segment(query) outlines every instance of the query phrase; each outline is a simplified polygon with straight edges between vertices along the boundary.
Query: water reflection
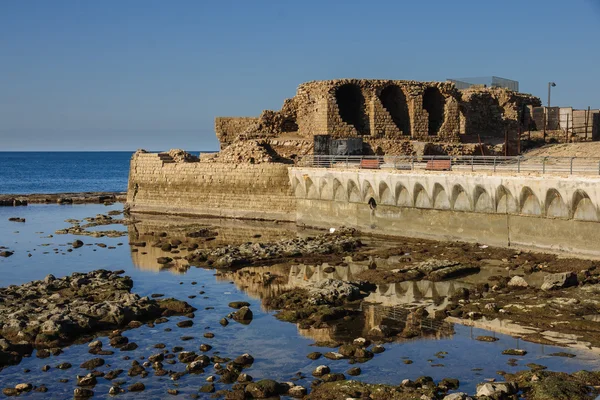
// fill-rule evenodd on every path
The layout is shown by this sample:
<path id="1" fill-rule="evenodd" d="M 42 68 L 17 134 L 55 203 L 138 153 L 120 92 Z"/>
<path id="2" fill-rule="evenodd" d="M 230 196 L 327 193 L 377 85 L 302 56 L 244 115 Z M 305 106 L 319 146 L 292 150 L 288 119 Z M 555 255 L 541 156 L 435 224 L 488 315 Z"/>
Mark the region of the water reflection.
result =
<path id="1" fill-rule="evenodd" d="M 269 242 L 298 236 L 298 230 L 294 224 L 257 221 L 228 220 L 156 215 L 132 214 L 134 222 L 127 226 L 133 264 L 139 269 L 153 271 L 168 270 L 176 274 L 184 274 L 190 266 L 184 258 L 196 248 L 213 248 L 228 245 L 237 245 L 248 242 Z M 159 243 L 179 243 L 167 251 L 161 249 Z M 199 237 L 190 237 L 191 232 L 210 231 L 207 235 Z M 173 260 L 167 264 L 161 264 L 156 261 L 160 257 L 168 257 Z M 142 242 L 146 242 L 146 246 L 138 246 Z"/>

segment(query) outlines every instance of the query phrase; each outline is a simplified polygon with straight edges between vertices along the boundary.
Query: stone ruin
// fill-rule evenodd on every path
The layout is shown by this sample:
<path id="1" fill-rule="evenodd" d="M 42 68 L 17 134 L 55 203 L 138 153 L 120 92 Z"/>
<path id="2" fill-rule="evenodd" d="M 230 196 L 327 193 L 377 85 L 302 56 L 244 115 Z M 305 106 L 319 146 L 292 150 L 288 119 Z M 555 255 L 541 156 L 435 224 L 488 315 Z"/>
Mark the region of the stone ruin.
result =
<path id="1" fill-rule="evenodd" d="M 285 100 L 280 111 L 264 110 L 259 117 L 216 117 L 215 129 L 222 150 L 235 143 L 240 152 L 247 142 L 258 141 L 263 146 L 270 146 L 274 153 L 286 159 L 312 152 L 313 136 L 318 135 L 330 135 L 333 139 L 359 137 L 364 141 L 364 154 L 516 154 L 518 150 L 518 136 L 529 124 L 531 106 L 541 105 L 540 98 L 502 88 L 473 87 L 459 91 L 452 82 L 424 82 L 397 80 L 341 79 L 324 81 L 313 81 L 301 84 L 293 98 Z"/>

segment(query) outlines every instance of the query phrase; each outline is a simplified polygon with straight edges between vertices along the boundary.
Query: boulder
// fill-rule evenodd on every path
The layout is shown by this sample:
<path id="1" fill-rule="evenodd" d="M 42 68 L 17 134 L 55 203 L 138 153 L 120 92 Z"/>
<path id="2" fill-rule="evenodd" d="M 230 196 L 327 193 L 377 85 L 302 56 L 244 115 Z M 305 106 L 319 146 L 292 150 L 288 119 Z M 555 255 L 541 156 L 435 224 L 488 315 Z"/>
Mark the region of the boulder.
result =
<path id="1" fill-rule="evenodd" d="M 518 391 L 518 387 L 516 383 L 512 382 L 490 382 L 477 385 L 477 389 L 476 396 L 487 396 L 489 397 L 498 396 L 500 393 L 508 395 L 516 394 Z"/>
<path id="2" fill-rule="evenodd" d="M 529 284 L 527 283 L 523 277 L 517 276 L 515 276 L 511 278 L 511 279 L 508 283 L 509 288 L 510 287 L 521 288 L 525 288 L 529 286 Z"/>
<path id="3" fill-rule="evenodd" d="M 576 273 L 572 272 L 565 272 L 563 273 L 551 274 L 544 276 L 544 281 L 541 287 L 542 290 L 552 290 L 574 286 L 578 285 L 578 281 Z"/>

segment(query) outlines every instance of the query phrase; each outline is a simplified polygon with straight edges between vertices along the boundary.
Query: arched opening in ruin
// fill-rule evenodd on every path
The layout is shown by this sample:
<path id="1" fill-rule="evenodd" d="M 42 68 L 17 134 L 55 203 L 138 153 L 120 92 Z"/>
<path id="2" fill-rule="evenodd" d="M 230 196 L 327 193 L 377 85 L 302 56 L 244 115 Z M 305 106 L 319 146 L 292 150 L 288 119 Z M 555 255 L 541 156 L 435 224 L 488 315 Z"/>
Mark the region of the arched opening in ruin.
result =
<path id="1" fill-rule="evenodd" d="M 586 192 L 582 190 L 577 190 L 573 196 L 572 205 L 573 219 L 577 220 L 592 221 L 598 221 L 598 213 L 596 208 L 592 202 L 590 198 Z"/>
<path id="2" fill-rule="evenodd" d="M 385 182 L 380 182 L 379 187 L 379 198 L 382 204 L 390 205 L 394 205 L 395 204 L 395 200 L 388 186 Z"/>
<path id="3" fill-rule="evenodd" d="M 444 120 L 445 104 L 445 98 L 437 87 L 431 87 L 426 89 L 423 96 L 423 109 L 428 112 L 428 135 L 437 135 Z"/>
<path id="4" fill-rule="evenodd" d="M 517 204 L 514 197 L 510 191 L 501 185 L 497 188 L 496 193 L 496 212 L 505 214 L 510 213 L 514 214 L 518 212 Z"/>
<path id="5" fill-rule="evenodd" d="M 417 183 L 414 188 L 413 194 L 414 198 L 414 206 L 418 208 L 431 208 L 431 202 L 429 197 L 426 191 L 423 186 Z"/>
<path id="6" fill-rule="evenodd" d="M 453 187 L 451 199 L 451 203 L 453 210 L 458 211 L 471 211 L 471 204 L 468 196 L 464 188 L 458 184 Z"/>
<path id="7" fill-rule="evenodd" d="M 333 200 L 342 202 L 346 202 L 348 198 L 343 186 L 339 180 L 334 178 L 332 190 L 333 190 Z"/>
<path id="8" fill-rule="evenodd" d="M 304 178 L 305 182 L 306 194 L 306 198 L 311 199 L 317 199 L 319 198 L 319 194 L 317 190 L 317 188 L 313 182 L 309 177 L 305 176 Z"/>
<path id="9" fill-rule="evenodd" d="M 363 180 L 363 189 L 362 196 L 365 200 L 369 198 L 375 197 L 375 192 L 370 182 L 365 180 L 364 182 Z"/>
<path id="10" fill-rule="evenodd" d="M 347 185 L 348 197 L 348 201 L 358 203 L 362 202 L 362 199 L 357 185 L 353 180 L 349 180 Z"/>
<path id="11" fill-rule="evenodd" d="M 476 186 L 474 193 L 473 199 L 474 209 L 475 212 L 493 212 L 494 209 L 491 198 L 487 192 L 484 188 L 480 186 Z"/>
<path id="12" fill-rule="evenodd" d="M 542 214 L 541 211 L 540 203 L 537 196 L 533 192 L 529 187 L 524 187 L 522 190 L 520 199 L 521 207 L 521 214 L 538 216 Z"/>
<path id="13" fill-rule="evenodd" d="M 366 113 L 365 99 L 359 86 L 357 85 L 348 83 L 337 87 L 335 91 L 335 96 L 339 111 L 339 115 L 344 122 L 354 127 L 360 135 L 369 134 L 369 130 L 368 119 Z"/>
<path id="14" fill-rule="evenodd" d="M 450 209 L 450 203 L 446 192 L 440 183 L 435 183 L 433 191 L 433 207 L 437 209 L 441 209 L 446 210 Z"/>
<path id="15" fill-rule="evenodd" d="M 559 192 L 555 189 L 551 189 L 547 191 L 545 202 L 546 212 L 546 216 L 550 218 L 569 218 L 569 211 L 567 206 L 563 200 Z"/>
<path id="16" fill-rule="evenodd" d="M 282 121 L 281 126 L 281 131 L 284 132 L 297 132 L 299 129 L 295 118 L 289 117 Z"/>
<path id="17" fill-rule="evenodd" d="M 398 129 L 402 131 L 403 135 L 410 135 L 410 119 L 408 105 L 406 97 L 402 89 L 396 85 L 391 85 L 384 88 L 379 96 L 380 99 L 383 106 L 387 111 Z"/>
<path id="18" fill-rule="evenodd" d="M 412 207 L 413 204 L 409 193 L 407 188 L 403 185 L 399 183 L 397 183 L 395 187 L 395 191 L 396 205 L 401 206 L 408 207 Z"/>

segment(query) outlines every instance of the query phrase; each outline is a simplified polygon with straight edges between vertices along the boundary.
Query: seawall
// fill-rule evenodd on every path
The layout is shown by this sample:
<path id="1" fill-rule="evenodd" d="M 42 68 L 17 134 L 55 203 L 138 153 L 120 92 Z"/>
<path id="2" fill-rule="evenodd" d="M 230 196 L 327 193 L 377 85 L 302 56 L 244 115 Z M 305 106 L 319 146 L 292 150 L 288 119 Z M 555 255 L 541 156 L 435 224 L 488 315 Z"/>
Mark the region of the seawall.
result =
<path id="1" fill-rule="evenodd" d="M 514 246 L 600 257 L 600 228 L 598 207 L 600 196 L 600 178 L 536 175 L 508 175 L 460 172 L 419 172 L 411 171 L 305 168 L 290 168 L 290 179 L 297 201 L 297 223 L 308 226 L 328 228 L 343 225 L 355 227 L 363 231 L 384 235 L 417 237 L 441 240 L 459 240 L 499 246 Z"/>
<path id="2" fill-rule="evenodd" d="M 131 158 L 127 198 L 131 211 L 138 212 L 174 214 L 186 214 L 203 216 L 273 220 L 295 221 L 295 199 L 289 183 L 288 166 L 283 164 L 240 164 L 209 162 L 175 162 L 171 160 L 165 160 L 155 153 L 144 153 L 138 152 Z"/>

